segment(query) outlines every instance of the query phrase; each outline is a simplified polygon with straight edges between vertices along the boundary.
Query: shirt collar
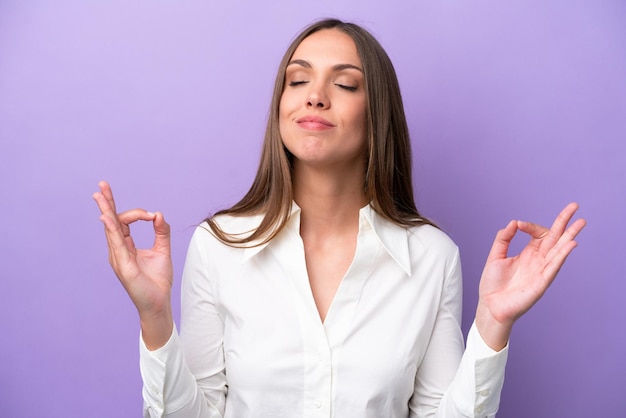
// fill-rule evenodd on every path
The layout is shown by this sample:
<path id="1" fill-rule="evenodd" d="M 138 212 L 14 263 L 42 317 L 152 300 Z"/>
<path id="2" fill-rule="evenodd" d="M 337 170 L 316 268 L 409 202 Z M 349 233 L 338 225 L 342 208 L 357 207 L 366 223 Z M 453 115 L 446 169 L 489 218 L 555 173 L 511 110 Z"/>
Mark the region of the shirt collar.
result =
<path id="1" fill-rule="evenodd" d="M 407 228 L 396 224 L 384 218 L 376 212 L 370 204 L 360 210 L 360 231 L 371 227 L 382 246 L 392 258 L 407 275 L 411 275 L 411 260 L 409 251 L 408 234 Z"/>
<path id="2" fill-rule="evenodd" d="M 242 259 L 242 264 L 262 251 L 269 245 L 271 241 L 258 245 L 254 245 L 262 241 L 262 239 L 258 239 L 250 243 L 251 246 L 245 248 Z M 298 227 L 300 223 L 299 218 L 301 209 L 294 201 L 292 204 L 291 211 L 288 218 L 287 223 L 284 228 L 290 230 L 294 228 L 294 225 Z M 262 216 L 259 216 L 259 221 L 255 224 L 259 225 L 262 220 Z M 299 234 L 299 231 L 295 230 L 296 234 Z M 273 240 L 279 238 L 277 235 Z M 280 236 L 281 233 L 287 231 L 281 231 Z"/>
<path id="3" fill-rule="evenodd" d="M 360 209 L 359 218 L 359 230 L 363 231 L 371 228 L 383 247 L 392 258 L 407 275 L 411 275 L 411 266 L 408 239 L 408 232 L 406 228 L 395 224 L 387 220 L 381 216 L 373 209 L 370 204 Z M 300 215 L 301 209 L 295 202 L 292 202 L 292 206 L 288 221 L 280 235 L 284 232 L 299 234 Z M 250 243 L 252 246 L 245 248 L 242 259 L 242 264 L 261 252 L 269 245 L 271 241 L 255 246 L 254 245 L 263 240 L 258 240 Z M 273 239 L 279 239 L 278 235 Z"/>

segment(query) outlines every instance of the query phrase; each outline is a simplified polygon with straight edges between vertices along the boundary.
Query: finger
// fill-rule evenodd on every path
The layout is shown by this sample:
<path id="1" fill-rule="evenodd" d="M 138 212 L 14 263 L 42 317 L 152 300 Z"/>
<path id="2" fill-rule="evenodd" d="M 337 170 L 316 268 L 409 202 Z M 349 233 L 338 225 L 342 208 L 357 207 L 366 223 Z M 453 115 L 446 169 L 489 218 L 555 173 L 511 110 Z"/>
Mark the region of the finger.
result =
<path id="1" fill-rule="evenodd" d="M 154 248 L 155 251 L 160 251 L 170 253 L 170 228 L 169 224 L 165 220 L 163 214 L 158 211 L 155 215 L 153 224 L 155 233 Z"/>
<path id="2" fill-rule="evenodd" d="M 142 220 L 150 221 L 154 219 L 154 214 L 141 209 L 132 209 L 116 216 L 115 221 L 110 217 L 103 214 L 101 219 L 105 225 L 105 230 L 109 247 L 110 263 L 116 272 L 120 277 L 122 267 L 128 264 L 135 253 L 135 246 L 134 241 L 130 233 L 130 224 L 137 221 Z"/>
<path id="3" fill-rule="evenodd" d="M 110 212 L 115 213 L 111 207 L 109 202 L 103 194 L 102 192 L 95 192 L 92 196 L 98 206 L 99 209 L 102 215 Z"/>
<path id="4" fill-rule="evenodd" d="M 110 185 L 105 181 L 100 181 L 98 184 L 102 194 L 108 202 L 111 208 L 115 213 L 117 212 L 115 203 Z"/>
<path id="5" fill-rule="evenodd" d="M 137 209 L 132 209 L 121 213 L 117 215 L 120 223 L 128 227 L 133 223 L 140 220 L 147 221 L 153 221 L 155 218 L 155 214 L 140 208 L 135 208 Z"/>
<path id="6" fill-rule="evenodd" d="M 491 249 L 486 262 L 497 259 L 502 259 L 506 258 L 509 246 L 512 240 L 516 233 L 517 229 L 517 221 L 510 221 L 505 228 L 498 231 L 495 238 Z"/>
<path id="7" fill-rule="evenodd" d="M 122 225 L 119 220 L 117 215 L 111 205 L 111 200 L 106 197 L 108 185 L 105 181 L 99 183 L 101 191 L 93 194 L 93 197 L 97 204 L 101 212 L 100 221 L 104 223 L 105 235 L 109 252 L 109 261 L 115 270 L 117 265 L 126 264 L 130 259 L 131 255 L 135 250 L 134 243 L 130 235 L 130 230 L 127 225 Z M 110 188 L 107 193 L 110 195 Z"/>
<path id="8" fill-rule="evenodd" d="M 92 195 L 100 210 L 101 214 L 100 219 L 103 223 L 105 227 L 105 233 L 109 247 L 113 245 L 119 245 L 123 240 L 123 233 L 121 241 L 119 238 L 112 239 L 118 233 L 116 232 L 121 231 L 121 226 L 118 217 L 112 209 L 109 202 L 101 192 L 97 192 Z"/>
<path id="9" fill-rule="evenodd" d="M 117 218 L 113 219 L 105 214 L 101 214 L 100 219 L 105 227 L 105 233 L 109 249 L 110 262 L 112 266 L 119 264 L 126 264 L 129 260 L 131 256 L 130 252 L 132 248 L 131 246 L 129 250 L 126 239 L 122 232 L 121 225 L 117 220 Z"/>
<path id="10" fill-rule="evenodd" d="M 562 235 L 557 242 L 553 249 L 560 250 L 560 246 L 561 247 L 569 242 L 574 241 L 577 236 L 587 224 L 585 219 L 580 218 L 573 222 Z"/>
<path id="11" fill-rule="evenodd" d="M 555 252 L 546 266 L 544 270 L 544 276 L 548 281 L 548 285 L 553 281 L 563 265 L 569 255 L 577 245 L 576 241 L 571 240 L 567 242 L 560 246 L 558 248 Z"/>
<path id="12" fill-rule="evenodd" d="M 517 225 L 519 230 L 529 235 L 535 239 L 541 239 L 545 237 L 549 233 L 549 229 L 541 225 L 529 222 L 523 221 L 517 221 Z"/>
<path id="13" fill-rule="evenodd" d="M 550 230 L 542 225 L 524 221 L 517 221 L 517 225 L 519 230 L 527 234 L 531 237 L 531 241 L 529 242 L 528 246 L 537 250 L 538 250 L 541 244 L 541 240 L 549 234 Z"/>
<path id="14" fill-rule="evenodd" d="M 126 245 L 129 250 L 134 251 L 135 247 L 134 241 L 131 235 L 130 229 L 130 225 L 135 222 L 140 221 L 154 221 L 155 214 L 147 211 L 143 209 L 138 208 L 126 211 L 117 215 L 117 219 L 119 220 L 120 229 L 125 241 Z"/>
<path id="15" fill-rule="evenodd" d="M 107 198 L 103 192 L 104 190 L 106 193 L 106 187 L 101 187 L 101 192 L 97 192 L 92 195 L 97 204 L 102 215 L 103 216 L 110 219 L 113 224 L 119 224 L 119 222 L 114 206 L 111 206 L 111 200 Z M 105 184 L 105 182 L 100 182 Z"/>
<path id="16" fill-rule="evenodd" d="M 559 214 L 555 220 L 549 232 L 543 240 L 541 244 L 541 248 L 546 254 L 551 249 L 552 249 L 562 236 L 574 214 L 578 208 L 578 203 L 572 202 L 565 207 Z"/>

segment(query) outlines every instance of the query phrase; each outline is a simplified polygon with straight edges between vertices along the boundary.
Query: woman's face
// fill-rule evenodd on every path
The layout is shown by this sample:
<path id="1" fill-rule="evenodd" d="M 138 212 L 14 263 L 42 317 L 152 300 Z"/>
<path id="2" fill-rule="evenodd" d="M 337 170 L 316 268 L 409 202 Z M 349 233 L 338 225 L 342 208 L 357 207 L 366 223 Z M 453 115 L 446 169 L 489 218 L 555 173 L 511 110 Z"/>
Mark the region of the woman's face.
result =
<path id="1" fill-rule="evenodd" d="M 279 109 L 280 132 L 284 144 L 299 163 L 307 163 L 321 166 L 358 164 L 362 168 L 366 147 L 366 96 L 362 65 L 352 38 L 338 29 L 327 29 L 315 33 L 304 39 L 295 51 L 286 69 L 284 90 L 282 94 Z"/>

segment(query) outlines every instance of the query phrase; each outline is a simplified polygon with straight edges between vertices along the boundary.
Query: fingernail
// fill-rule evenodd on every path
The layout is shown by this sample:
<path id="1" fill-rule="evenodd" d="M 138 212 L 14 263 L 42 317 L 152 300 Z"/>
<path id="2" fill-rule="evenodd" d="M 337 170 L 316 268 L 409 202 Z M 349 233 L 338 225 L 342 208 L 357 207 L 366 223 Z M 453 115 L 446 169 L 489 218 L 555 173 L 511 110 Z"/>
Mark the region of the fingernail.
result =
<path id="1" fill-rule="evenodd" d="M 150 216 L 154 217 L 156 214 L 152 212 L 146 211 L 146 213 Z"/>

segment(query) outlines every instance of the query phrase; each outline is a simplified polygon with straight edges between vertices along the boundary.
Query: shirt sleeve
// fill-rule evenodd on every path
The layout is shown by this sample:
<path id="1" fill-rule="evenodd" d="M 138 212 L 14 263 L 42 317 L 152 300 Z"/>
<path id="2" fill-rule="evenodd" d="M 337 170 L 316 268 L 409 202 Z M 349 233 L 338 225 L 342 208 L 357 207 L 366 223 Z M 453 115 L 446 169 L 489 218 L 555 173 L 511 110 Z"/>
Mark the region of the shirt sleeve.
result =
<path id="1" fill-rule="evenodd" d="M 494 418 L 499 406 L 500 395 L 504 380 L 504 374 L 508 353 L 508 345 L 501 351 L 495 352 L 483 341 L 474 323 L 469 331 L 465 350 L 461 328 L 462 300 L 462 282 L 460 260 L 457 250 L 447 268 L 440 301 L 428 349 L 416 376 L 415 392 L 409 404 L 412 418 Z"/>
<path id="2" fill-rule="evenodd" d="M 187 255 L 183 277 L 182 296 L 181 331 L 180 337 L 175 327 L 169 341 L 162 347 L 154 351 L 149 351 L 140 337 L 140 367 L 143 384 L 144 418 L 169 417 L 206 417 L 217 418 L 223 416 L 225 404 L 226 386 L 222 344 L 223 326 L 215 307 L 206 258 L 206 254 L 209 249 L 206 242 L 208 231 L 198 227 L 192 238 Z"/>
<path id="3" fill-rule="evenodd" d="M 495 417 L 500 401 L 500 395 L 503 385 L 505 368 L 508 355 L 508 345 L 499 352 L 492 350 L 484 341 L 480 335 L 474 322 L 468 334 L 467 346 L 457 372 L 455 379 L 452 383 L 447 394 L 457 409 L 463 412 L 463 416 L 474 417 Z"/>

